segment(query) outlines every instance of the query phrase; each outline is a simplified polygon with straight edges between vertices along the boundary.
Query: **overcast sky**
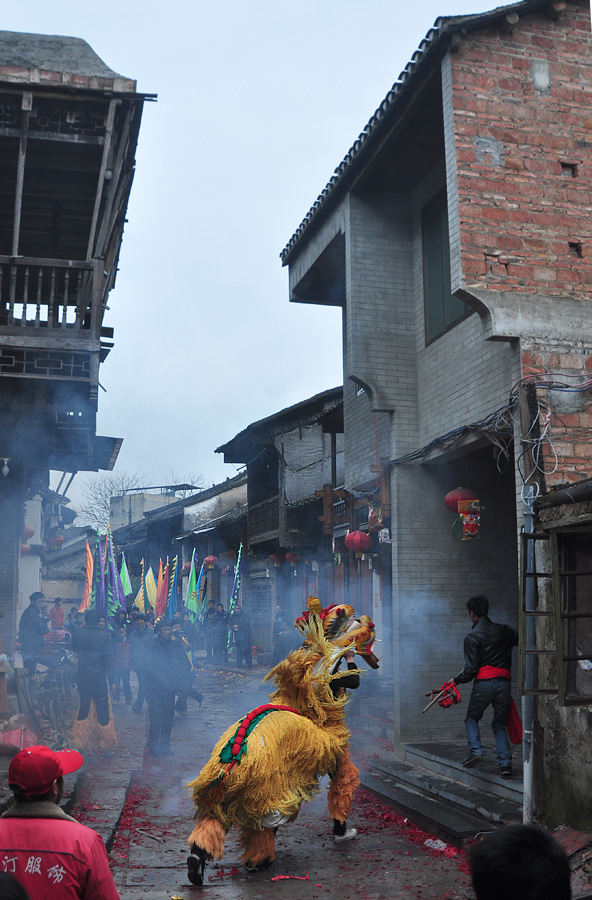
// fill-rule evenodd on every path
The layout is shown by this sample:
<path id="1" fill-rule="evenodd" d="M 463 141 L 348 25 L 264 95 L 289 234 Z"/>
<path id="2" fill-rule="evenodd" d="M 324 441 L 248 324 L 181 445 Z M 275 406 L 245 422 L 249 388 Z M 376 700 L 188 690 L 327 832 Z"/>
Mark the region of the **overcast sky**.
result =
<path id="1" fill-rule="evenodd" d="M 215 448 L 255 421 L 342 382 L 340 311 L 288 302 L 287 269 L 282 269 L 279 254 L 438 16 L 482 12 L 498 4 L 479 0 L 364 0 L 303 0 L 296 4 L 264 0 L 196 0 L 102 0 L 100 6 L 62 0 L 31 0 L 3 9 L 2 29 L 84 38 L 110 68 L 137 81 L 139 92 L 158 93 L 158 102 L 145 104 L 133 186 L 117 281 L 104 323 L 115 328 L 115 347 L 100 371 L 98 433 L 125 439 L 116 468 L 146 476 L 152 484 L 166 483 L 174 475 L 202 474 L 206 486 L 232 476 L 240 467 L 225 464 Z M 70 492 L 74 503 L 86 475 L 78 475 Z"/>

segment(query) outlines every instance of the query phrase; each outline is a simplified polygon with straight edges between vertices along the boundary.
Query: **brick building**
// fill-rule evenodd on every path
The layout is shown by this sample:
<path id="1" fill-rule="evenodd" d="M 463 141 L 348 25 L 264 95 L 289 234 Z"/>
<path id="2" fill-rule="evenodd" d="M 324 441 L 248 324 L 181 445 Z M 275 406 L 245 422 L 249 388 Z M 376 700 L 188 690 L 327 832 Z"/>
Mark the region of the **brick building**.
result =
<path id="1" fill-rule="evenodd" d="M 588 0 L 524 0 L 479 15 L 439 17 L 280 255 L 289 269 L 291 301 L 343 307 L 345 487 L 350 508 L 356 503 L 357 527 L 364 529 L 360 499 L 379 486 L 389 502 L 390 559 L 378 558 L 383 621 L 382 667 L 371 690 L 382 702 L 383 736 L 402 760 L 410 743 L 457 739 L 461 760 L 464 747 L 464 704 L 441 715 L 421 715 L 424 693 L 461 669 L 463 637 L 470 627 L 464 600 L 479 592 L 491 597 L 493 619 L 521 627 L 520 665 L 515 665 L 515 688 L 529 698 L 525 709 L 534 727 L 534 766 L 529 763 L 528 801 L 546 822 L 592 828 L 592 785 L 581 775 L 591 769 L 592 685 L 587 660 L 592 659 L 591 606 L 592 517 L 590 511 L 592 387 L 592 164 L 590 157 L 592 86 L 590 10 Z M 454 515 L 444 505 L 444 496 L 459 485 L 473 492 L 482 506 L 479 539 L 459 540 L 453 535 Z M 575 485 L 581 493 L 577 509 L 567 487 Z"/>

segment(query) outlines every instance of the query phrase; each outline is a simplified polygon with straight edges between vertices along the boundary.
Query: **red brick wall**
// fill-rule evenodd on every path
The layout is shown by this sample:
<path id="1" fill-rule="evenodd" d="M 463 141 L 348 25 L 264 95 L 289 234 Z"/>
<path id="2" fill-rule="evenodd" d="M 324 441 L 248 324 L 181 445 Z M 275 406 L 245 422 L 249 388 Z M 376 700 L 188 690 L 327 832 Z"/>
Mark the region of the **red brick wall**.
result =
<path id="1" fill-rule="evenodd" d="M 555 23 L 540 13 L 523 17 L 512 34 L 504 34 L 496 27 L 468 35 L 451 58 L 457 161 L 463 280 L 466 285 L 477 284 L 481 290 L 509 290 L 591 298 L 592 292 L 592 102 L 590 10 L 588 0 L 569 2 L 562 18 Z M 549 61 L 551 81 L 549 94 L 535 90 L 531 76 L 532 61 Z M 577 164 L 577 178 L 561 167 L 561 162 Z M 487 143 L 495 149 L 493 154 L 487 151 Z"/>
<path id="2" fill-rule="evenodd" d="M 523 376 L 543 374 L 545 377 L 531 379 L 535 382 L 544 383 L 550 376 L 556 381 L 577 389 L 572 391 L 555 391 L 537 387 L 537 394 L 542 410 L 542 423 L 544 428 L 546 410 L 550 411 L 548 438 L 541 443 L 541 463 L 544 469 L 546 489 L 592 477 L 592 349 L 575 340 L 569 346 L 550 340 L 543 343 L 523 341 L 521 358 Z"/>

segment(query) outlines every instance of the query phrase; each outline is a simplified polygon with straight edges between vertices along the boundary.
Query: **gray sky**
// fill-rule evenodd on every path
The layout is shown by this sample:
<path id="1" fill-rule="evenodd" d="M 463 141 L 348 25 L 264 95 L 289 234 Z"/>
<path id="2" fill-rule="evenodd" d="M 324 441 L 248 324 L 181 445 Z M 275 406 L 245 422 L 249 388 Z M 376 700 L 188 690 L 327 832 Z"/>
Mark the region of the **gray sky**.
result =
<path id="1" fill-rule="evenodd" d="M 268 0 L 199 2 L 135 0 L 102 0 L 100 7 L 63 0 L 32 0 L 4 8 L 1 28 L 8 30 L 83 37 L 110 68 L 137 80 L 139 92 L 158 93 L 158 102 L 145 104 L 134 181 L 118 276 L 104 324 L 115 327 L 115 348 L 101 368 L 98 433 L 125 438 L 116 468 L 145 475 L 153 484 L 167 483 L 174 474 L 202 473 L 206 486 L 234 475 L 238 467 L 226 464 L 214 450 L 250 423 L 342 382 L 340 311 L 288 302 L 287 270 L 281 267 L 279 254 L 438 16 L 482 12 L 497 4 L 480 0 L 421 0 L 413 4 L 390 0 L 302 0 L 297 5 Z M 70 492 L 73 502 L 86 475 L 78 475 Z"/>

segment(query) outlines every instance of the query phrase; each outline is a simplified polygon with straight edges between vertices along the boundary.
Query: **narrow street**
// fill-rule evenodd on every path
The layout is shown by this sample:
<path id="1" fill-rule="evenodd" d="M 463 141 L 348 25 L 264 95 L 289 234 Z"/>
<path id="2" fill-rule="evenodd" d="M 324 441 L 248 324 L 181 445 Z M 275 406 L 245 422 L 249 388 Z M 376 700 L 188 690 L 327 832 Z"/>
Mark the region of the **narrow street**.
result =
<path id="1" fill-rule="evenodd" d="M 202 709 L 191 699 L 186 718 L 176 717 L 172 742 L 176 756 L 160 760 L 144 757 L 146 714 L 133 714 L 131 707 L 120 702 L 114 708 L 119 744 L 112 758 L 87 759 L 73 814 L 77 819 L 97 829 L 107 842 L 116 883 L 123 900 L 183 900 L 203 892 L 211 900 L 231 900 L 235 897 L 296 900 L 330 897 L 342 900 L 416 900 L 460 900 L 472 896 L 463 852 L 438 842 L 437 836 L 427 834 L 362 788 L 357 792 L 349 822 L 359 830 L 356 840 L 334 846 L 327 810 L 325 784 L 314 802 L 304 807 L 296 823 L 280 828 L 276 837 L 277 859 L 271 868 L 255 874 L 247 874 L 238 862 L 239 850 L 234 830 L 228 835 L 225 860 L 209 863 L 203 887 L 190 886 L 186 876 L 187 836 L 191 829 L 193 809 L 186 783 L 197 775 L 224 727 L 267 699 L 268 687 L 262 680 L 267 669 L 255 667 L 250 671 L 200 669 L 198 687 L 204 694 Z"/>

